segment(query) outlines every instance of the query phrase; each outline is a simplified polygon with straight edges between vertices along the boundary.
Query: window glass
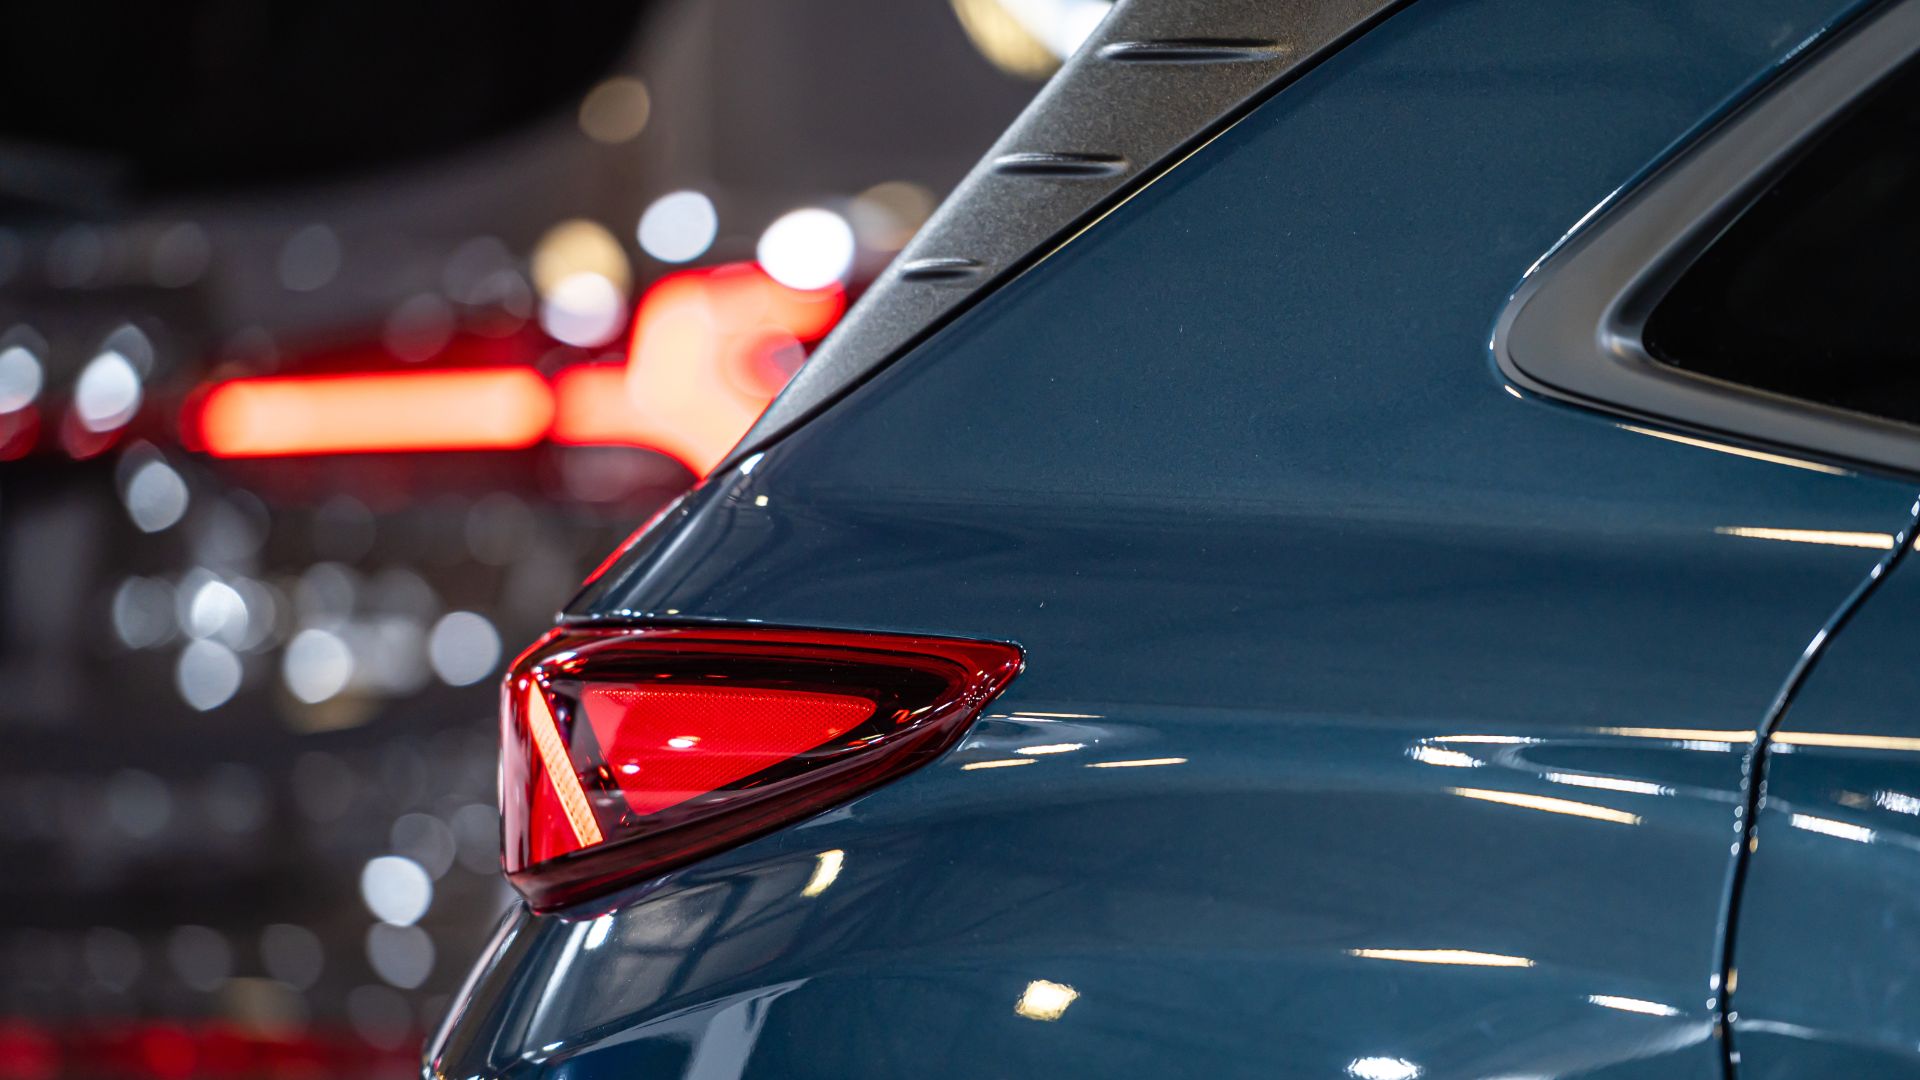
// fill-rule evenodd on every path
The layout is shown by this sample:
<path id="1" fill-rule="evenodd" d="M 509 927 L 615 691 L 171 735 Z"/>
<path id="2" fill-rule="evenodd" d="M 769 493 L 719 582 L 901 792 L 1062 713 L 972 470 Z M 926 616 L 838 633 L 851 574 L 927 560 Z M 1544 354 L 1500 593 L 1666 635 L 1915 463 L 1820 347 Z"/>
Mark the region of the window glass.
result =
<path id="1" fill-rule="evenodd" d="M 1767 192 L 1733 222 L 1657 306 L 1645 328 L 1645 344 L 1655 359 L 1682 370 L 1824 405 L 1920 425 L 1920 216 L 1920 64 L 1909 62 L 1809 147 Z"/>

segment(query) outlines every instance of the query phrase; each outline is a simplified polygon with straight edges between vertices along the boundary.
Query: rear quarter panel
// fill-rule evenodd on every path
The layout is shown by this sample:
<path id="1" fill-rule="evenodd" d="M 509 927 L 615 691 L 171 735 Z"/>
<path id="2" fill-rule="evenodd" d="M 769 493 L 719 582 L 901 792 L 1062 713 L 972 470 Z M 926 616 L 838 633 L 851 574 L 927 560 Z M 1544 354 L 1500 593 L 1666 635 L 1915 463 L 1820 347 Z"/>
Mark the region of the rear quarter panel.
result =
<path id="1" fill-rule="evenodd" d="M 522 924 L 434 1065 L 442 1075 L 953 1076 L 1009 1075 L 1564 1076 L 1719 1077 L 1714 973 L 1746 753 L 1781 679 L 1878 553 L 1729 535 L 1727 527 L 1890 532 L 1905 522 L 1911 491 L 1890 482 L 1678 440 L 1509 391 L 1487 355 L 1488 328 L 1524 270 L 1609 193 L 1849 9 L 1833 0 L 1765 0 L 1736 7 L 1687 0 L 1420 0 L 1343 50 L 1108 217 L 768 452 L 709 482 L 663 541 L 642 546 L 575 604 L 574 617 L 751 620 L 1009 639 L 1027 649 L 1027 669 L 956 751 L 880 792 L 597 905 Z M 1033 1015 L 1035 981 L 1072 988 L 1057 1016 Z"/>

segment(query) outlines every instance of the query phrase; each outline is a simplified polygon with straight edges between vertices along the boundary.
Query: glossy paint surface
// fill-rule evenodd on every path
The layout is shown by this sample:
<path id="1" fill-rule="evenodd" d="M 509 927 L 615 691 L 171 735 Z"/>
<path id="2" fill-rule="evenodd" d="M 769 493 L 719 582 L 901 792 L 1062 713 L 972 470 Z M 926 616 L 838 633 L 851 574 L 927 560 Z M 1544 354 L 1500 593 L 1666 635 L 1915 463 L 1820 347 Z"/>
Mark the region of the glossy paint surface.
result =
<path id="1" fill-rule="evenodd" d="M 1775 735 L 1766 770 L 1765 796 L 1736 939 L 1735 1042 L 1744 1076 L 1767 1080 L 1812 1076 L 1883 1077 L 1920 1073 L 1920 980 L 1914 961 L 1920 953 L 1920 645 L 1920 565 L 1909 551 L 1816 665 Z"/>
<path id="2" fill-rule="evenodd" d="M 780 445 L 707 484 L 672 531 L 638 548 L 575 603 L 575 617 L 746 620 L 1012 640 L 1027 652 L 1027 670 L 947 758 L 852 803 L 599 904 L 522 925 L 436 1060 L 442 1075 L 929 1076 L 1720 1077 L 1712 1027 L 1746 753 L 1794 662 L 1882 553 L 1845 541 L 1905 525 L 1909 486 L 1623 423 L 1504 388 L 1486 349 L 1489 326 L 1522 273 L 1590 209 L 1848 9 L 1833 0 L 1769 0 L 1733 7 L 1690 0 L 1420 0 L 1328 61 L 1168 175 Z"/>

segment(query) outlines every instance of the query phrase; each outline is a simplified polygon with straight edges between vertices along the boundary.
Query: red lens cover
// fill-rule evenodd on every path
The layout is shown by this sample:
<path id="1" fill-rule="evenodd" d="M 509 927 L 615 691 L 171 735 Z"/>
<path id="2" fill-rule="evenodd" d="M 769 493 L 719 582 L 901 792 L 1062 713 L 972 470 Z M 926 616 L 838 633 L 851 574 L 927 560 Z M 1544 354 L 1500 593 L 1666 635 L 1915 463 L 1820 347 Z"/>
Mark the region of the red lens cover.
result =
<path id="1" fill-rule="evenodd" d="M 953 745 L 980 710 L 1021 669 L 1021 652 L 1004 643 L 866 633 L 723 627 L 650 627 L 554 630 L 516 661 L 503 686 L 501 798 L 505 869 L 510 880 L 538 910 L 560 906 L 678 866 L 839 803 L 931 760 Z"/>

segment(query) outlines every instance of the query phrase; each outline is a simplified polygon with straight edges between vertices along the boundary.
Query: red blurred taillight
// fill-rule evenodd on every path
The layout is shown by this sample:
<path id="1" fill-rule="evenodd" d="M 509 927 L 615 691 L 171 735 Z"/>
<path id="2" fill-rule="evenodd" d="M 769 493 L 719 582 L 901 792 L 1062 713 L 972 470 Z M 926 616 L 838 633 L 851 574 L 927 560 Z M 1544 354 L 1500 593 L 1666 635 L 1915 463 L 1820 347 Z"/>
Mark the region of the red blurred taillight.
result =
<path id="1" fill-rule="evenodd" d="M 505 869 L 511 881 L 536 908 L 550 908 L 666 870 L 831 806 L 926 762 L 952 746 L 979 711 L 1021 668 L 1021 652 L 1008 644 L 882 634 L 742 628 L 663 628 L 553 631 L 517 660 L 504 683 L 501 785 Z"/>

